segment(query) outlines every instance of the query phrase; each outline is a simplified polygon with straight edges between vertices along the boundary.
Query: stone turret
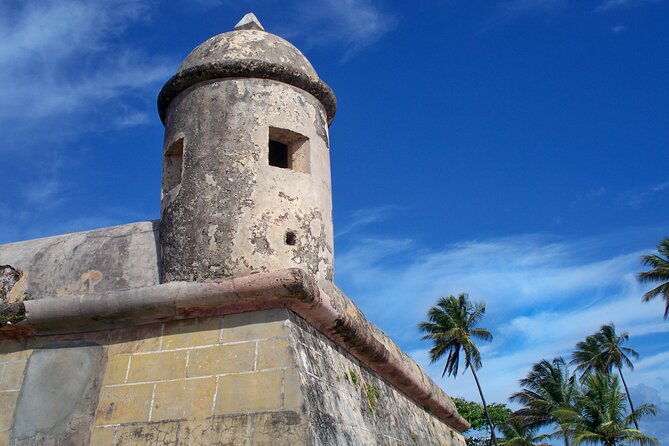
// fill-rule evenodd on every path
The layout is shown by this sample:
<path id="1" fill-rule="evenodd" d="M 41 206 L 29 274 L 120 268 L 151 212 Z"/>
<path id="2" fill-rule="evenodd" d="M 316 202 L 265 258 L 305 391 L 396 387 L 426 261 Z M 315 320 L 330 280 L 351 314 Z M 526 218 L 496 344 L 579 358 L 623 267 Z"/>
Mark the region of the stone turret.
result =
<path id="1" fill-rule="evenodd" d="M 333 92 L 319 77 L 305 56 L 289 42 L 265 31 L 253 14 L 247 14 L 232 31 L 210 38 L 191 52 L 160 93 L 158 103 L 160 116 L 165 126 L 160 235 L 162 281 L 210 281 L 293 267 L 300 268 L 314 275 L 321 284 L 333 279 L 333 239 L 328 127 L 335 114 L 336 102 Z"/>
<path id="2" fill-rule="evenodd" d="M 233 31 L 211 38 L 193 51 L 159 95 L 159 109 L 165 128 L 161 219 L 4 245 L 0 250 L 0 301 L 0 445 L 131 445 L 215 444 L 328 446 L 333 445 L 429 445 L 466 446 L 462 432 L 469 427 L 447 395 L 385 333 L 368 321 L 351 300 L 332 282 L 332 232 L 328 127 L 335 113 L 335 97 L 301 53 L 289 43 L 265 31 L 253 15 L 247 15 Z"/>

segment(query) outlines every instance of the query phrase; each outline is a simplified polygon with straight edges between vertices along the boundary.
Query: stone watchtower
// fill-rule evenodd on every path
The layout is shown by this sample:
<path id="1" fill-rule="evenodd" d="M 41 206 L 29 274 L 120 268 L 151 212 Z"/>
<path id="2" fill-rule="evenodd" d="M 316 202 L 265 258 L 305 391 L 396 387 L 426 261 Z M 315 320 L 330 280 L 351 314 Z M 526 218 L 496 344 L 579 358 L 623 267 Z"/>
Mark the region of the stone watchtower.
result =
<path id="1" fill-rule="evenodd" d="M 163 281 L 210 281 L 293 267 L 301 268 L 314 275 L 321 284 L 333 278 L 333 239 L 328 127 L 335 114 L 335 96 L 300 51 L 287 41 L 265 31 L 253 14 L 247 14 L 233 31 L 212 37 L 190 53 L 173 78 L 167 82 L 159 96 L 159 111 L 165 127 L 160 239 Z"/>
<path id="2" fill-rule="evenodd" d="M 333 239 L 328 130 L 336 110 L 334 95 L 306 59 L 291 43 L 264 31 L 254 15 L 248 13 L 233 31 L 214 36 L 195 49 L 159 93 L 158 107 L 165 131 L 160 221 L 141 222 L 0 246 L 0 445 L 210 445 L 465 445 L 462 432 L 468 427 L 448 396 L 389 338 L 369 321 L 333 281 Z"/>

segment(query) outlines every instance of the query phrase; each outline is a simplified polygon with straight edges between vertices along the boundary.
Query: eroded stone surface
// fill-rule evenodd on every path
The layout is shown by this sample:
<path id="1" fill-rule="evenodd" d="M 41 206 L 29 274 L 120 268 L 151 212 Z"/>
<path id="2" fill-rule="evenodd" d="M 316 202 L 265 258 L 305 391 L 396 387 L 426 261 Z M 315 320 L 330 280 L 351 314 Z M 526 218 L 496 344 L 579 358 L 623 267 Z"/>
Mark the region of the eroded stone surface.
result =
<path id="1" fill-rule="evenodd" d="M 19 446 L 38 445 L 55 446 L 88 444 L 93 416 L 98 400 L 98 393 L 106 363 L 106 356 L 102 347 L 98 345 L 88 345 L 64 346 L 54 345 L 50 348 L 35 350 L 29 360 L 26 368 L 24 381 L 14 414 L 11 437 L 13 445 Z"/>
<path id="2" fill-rule="evenodd" d="M 158 264 L 159 260 L 157 239 L 158 224 L 154 222 L 143 222 L 124 225 L 115 227 L 0 245 L 0 265 L 7 264 L 23 272 L 26 282 L 24 292 L 32 299 L 60 296 L 66 296 L 105 291 L 154 285 L 158 283 Z"/>
<path id="3" fill-rule="evenodd" d="M 165 142 L 166 151 L 177 139 L 183 138 L 183 174 L 180 185 L 170 190 L 164 185 L 160 234 L 163 281 L 206 281 L 240 276 L 289 267 L 298 267 L 315 275 L 320 282 L 332 281 L 333 271 L 333 242 L 329 158 L 325 115 L 321 104 L 312 96 L 292 86 L 268 80 L 252 79 L 228 79 L 200 84 L 181 94 L 171 105 L 167 118 Z M 270 127 L 289 130 L 305 137 L 309 146 L 309 174 L 269 165 L 268 144 Z M 286 238 L 288 231 L 294 234 L 295 244 L 288 244 Z"/>
<path id="4" fill-rule="evenodd" d="M 465 442 L 461 434 L 424 410 L 326 338 L 299 317 L 291 313 L 293 327 L 291 340 L 295 343 L 296 360 L 301 374 L 305 411 L 308 418 L 312 437 L 310 445 L 448 445 L 464 446 Z"/>

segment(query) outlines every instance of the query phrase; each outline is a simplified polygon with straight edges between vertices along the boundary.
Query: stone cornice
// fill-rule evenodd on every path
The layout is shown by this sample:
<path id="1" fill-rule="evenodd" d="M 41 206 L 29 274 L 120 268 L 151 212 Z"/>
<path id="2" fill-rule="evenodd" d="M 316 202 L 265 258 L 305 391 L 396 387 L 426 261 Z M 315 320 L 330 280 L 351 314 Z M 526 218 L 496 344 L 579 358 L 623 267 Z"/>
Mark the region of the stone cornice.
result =
<path id="1" fill-rule="evenodd" d="M 336 98 L 329 86 L 319 79 L 314 78 L 290 66 L 276 64 L 269 62 L 257 60 L 234 60 L 209 63 L 190 68 L 180 72 L 167 81 L 158 96 L 158 109 L 161 120 L 165 125 L 167 110 L 171 101 L 180 93 L 190 87 L 203 82 L 225 78 L 253 78 L 268 79 L 286 83 L 310 93 L 320 101 L 326 112 L 328 124 L 333 121 L 336 111 Z"/>

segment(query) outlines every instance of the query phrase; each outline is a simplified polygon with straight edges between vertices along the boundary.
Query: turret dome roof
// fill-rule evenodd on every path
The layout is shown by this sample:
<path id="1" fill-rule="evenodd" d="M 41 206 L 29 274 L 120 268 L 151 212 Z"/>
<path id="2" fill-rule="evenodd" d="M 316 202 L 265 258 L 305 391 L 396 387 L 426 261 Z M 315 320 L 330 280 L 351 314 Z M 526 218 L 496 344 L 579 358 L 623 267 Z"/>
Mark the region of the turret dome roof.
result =
<path id="1" fill-rule="evenodd" d="M 248 14 L 236 25 L 235 30 L 214 36 L 202 43 L 189 54 L 178 69 L 176 75 L 165 84 L 158 98 L 159 113 L 163 121 L 170 102 L 182 91 L 191 86 L 204 81 L 228 77 L 251 77 L 277 80 L 305 90 L 315 96 L 323 105 L 328 116 L 328 122 L 332 122 L 336 109 L 336 100 L 333 92 L 319 77 L 312 65 L 298 49 L 285 39 L 265 31 L 253 14 Z"/>

